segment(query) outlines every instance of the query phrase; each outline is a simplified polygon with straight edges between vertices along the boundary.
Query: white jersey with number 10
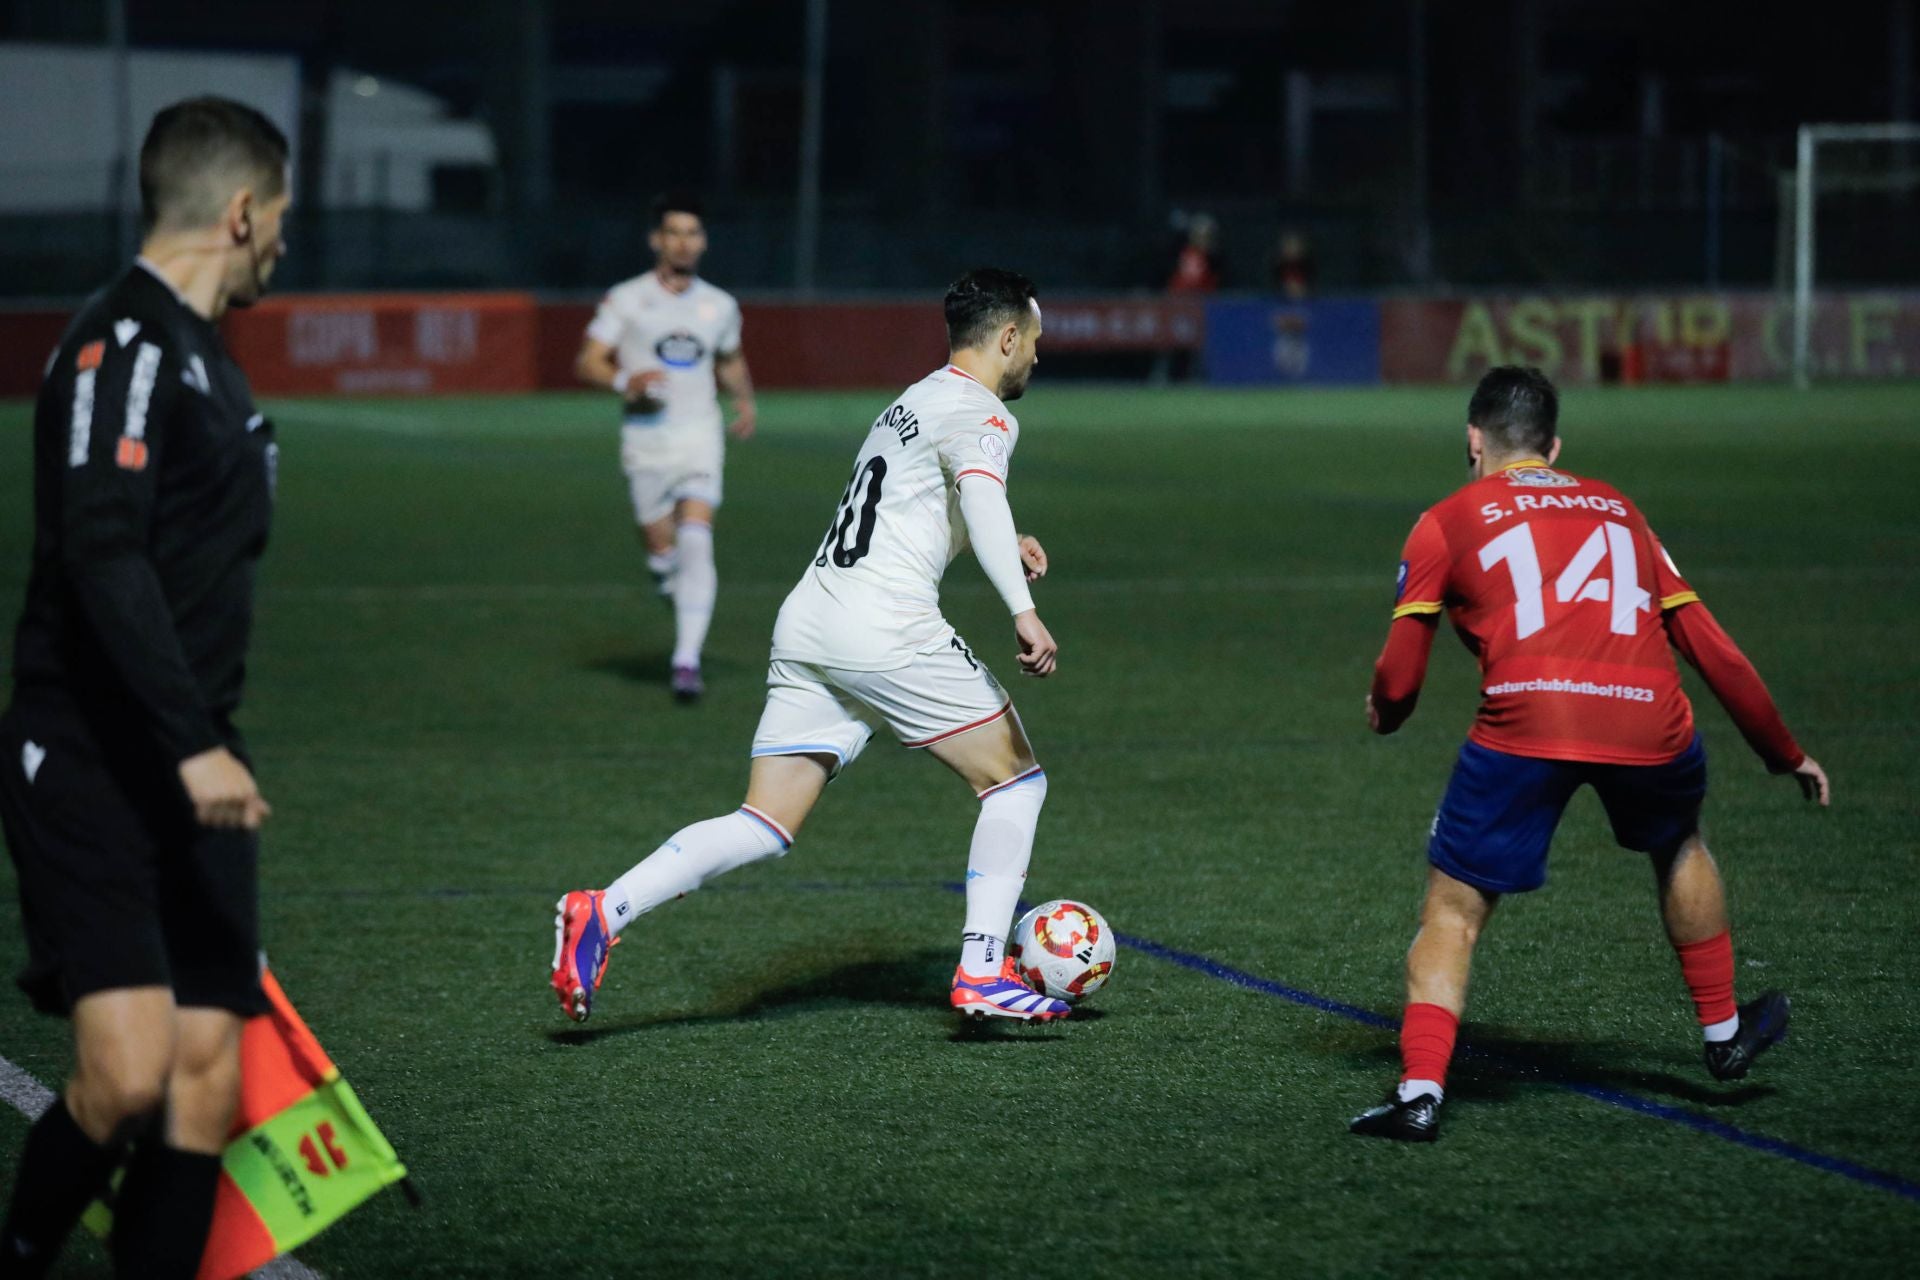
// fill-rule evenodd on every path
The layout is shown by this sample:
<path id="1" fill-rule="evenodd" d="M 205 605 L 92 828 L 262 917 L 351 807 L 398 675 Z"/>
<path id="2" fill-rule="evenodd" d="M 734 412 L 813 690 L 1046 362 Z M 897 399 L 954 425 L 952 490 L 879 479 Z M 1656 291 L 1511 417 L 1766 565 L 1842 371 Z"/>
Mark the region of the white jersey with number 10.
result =
<path id="1" fill-rule="evenodd" d="M 949 365 L 914 384 L 875 420 L 826 534 L 806 572 L 783 604 L 773 634 L 772 658 L 858 671 L 890 670 L 906 666 L 916 653 L 946 645 L 953 631 L 939 611 L 938 588 L 946 567 L 968 544 L 957 493 L 962 476 L 985 477 L 975 483 L 1006 483 L 1010 458 L 1018 438 L 1019 424 L 998 397 L 969 375 Z"/>

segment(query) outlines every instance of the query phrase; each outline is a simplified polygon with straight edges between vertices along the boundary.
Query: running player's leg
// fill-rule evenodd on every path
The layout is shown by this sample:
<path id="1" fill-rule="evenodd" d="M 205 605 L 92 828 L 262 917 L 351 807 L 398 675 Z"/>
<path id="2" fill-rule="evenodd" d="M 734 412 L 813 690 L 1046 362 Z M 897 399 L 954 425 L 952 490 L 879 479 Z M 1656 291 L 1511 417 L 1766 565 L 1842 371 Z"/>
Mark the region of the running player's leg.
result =
<path id="1" fill-rule="evenodd" d="M 930 745 L 926 750 L 963 779 L 979 799 L 979 811 L 970 847 L 965 881 L 967 906 L 962 938 L 961 970 L 977 976 L 998 974 L 1004 958 L 1006 936 L 1024 886 L 1039 816 L 1047 794 L 1047 780 L 1015 714 L 1006 714 L 989 723 Z"/>
<path id="2" fill-rule="evenodd" d="M 784 855 L 829 780 L 863 750 L 872 732 L 843 697 L 805 664 L 774 662 L 769 667 L 767 704 L 755 736 L 746 802 L 734 811 L 681 828 L 604 890 L 576 890 L 558 902 L 552 983 L 568 1016 L 583 1022 L 590 1013 L 594 994 L 606 970 L 608 951 L 631 921 L 672 899 L 684 896 L 717 876 L 758 860 Z"/>
<path id="3" fill-rule="evenodd" d="M 674 592 L 676 563 L 675 521 L 671 515 L 650 523 L 638 525 L 637 529 L 646 552 L 646 564 L 657 594 L 670 600 Z"/>
<path id="4" fill-rule="evenodd" d="M 617 937 L 628 924 L 664 903 L 687 895 L 720 875 L 762 859 L 785 855 L 838 764 L 832 754 L 767 755 L 752 760 L 746 800 L 737 810 L 681 828 L 605 890 L 604 907 L 610 936 Z"/>
<path id="5" fill-rule="evenodd" d="M 674 597 L 676 636 L 672 659 L 675 693 L 685 699 L 697 698 L 703 691 L 700 673 L 702 652 L 716 604 L 718 583 L 713 540 L 714 504 L 704 498 L 682 497 L 677 501 L 672 518 L 674 526 L 675 560 Z"/>
<path id="6" fill-rule="evenodd" d="M 659 596 L 672 598 L 676 566 L 673 473 L 653 429 L 629 426 L 622 433 L 622 467 L 628 483 L 635 524 L 645 549 L 647 568 Z"/>
<path id="7" fill-rule="evenodd" d="M 1551 837 L 1568 799 L 1581 782 L 1581 767 L 1564 762 L 1511 755 L 1468 743 L 1463 747 L 1434 822 L 1428 850 L 1430 873 L 1420 928 L 1407 957 L 1407 999 L 1400 1032 L 1402 1077 L 1385 1101 L 1350 1121 L 1351 1132 L 1410 1141 L 1430 1141 L 1437 1137 L 1438 1115 L 1465 1001 L 1473 949 L 1500 895 L 1528 891 L 1544 885 Z"/>
<path id="8" fill-rule="evenodd" d="M 1396 1091 L 1403 1102 L 1425 1094 L 1441 1097 L 1460 1021 L 1464 1013 L 1472 957 L 1477 941 L 1500 896 L 1450 875 L 1432 866 L 1417 934 L 1406 957 L 1406 1000 L 1400 1042 L 1404 1073 Z"/>
<path id="9" fill-rule="evenodd" d="M 1791 1003 L 1780 991 L 1767 991 L 1743 1007 L 1735 999 L 1735 962 L 1723 884 L 1715 862 L 1699 832 L 1699 816 L 1706 792 L 1707 772 L 1704 751 L 1697 736 L 1687 750 L 1670 762 L 1653 766 L 1620 766 L 1607 769 L 1595 783 L 1621 846 L 1649 854 L 1654 872 L 1663 922 L 1702 1027 L 1706 1066 L 1719 1079 L 1744 1077 L 1755 1058 L 1785 1036 Z"/>
<path id="10" fill-rule="evenodd" d="M 978 797 L 979 810 L 970 845 L 965 882 L 966 906 L 960 961 L 956 969 L 950 1001 L 962 1014 L 1044 1020 L 1067 1015 L 1069 1006 L 1032 991 L 1017 978 L 1006 950 L 1006 938 L 1023 889 L 1048 785 L 1018 718 L 1010 710 L 986 723 L 928 745 L 928 752 L 962 778 Z"/>
<path id="11" fill-rule="evenodd" d="M 951 1003 L 964 1014 L 1042 1020 L 1066 1015 L 1068 1005 L 1036 994 L 1018 979 L 1005 952 L 1007 932 L 1019 902 L 1048 783 L 1004 689 L 957 635 L 916 656 L 910 666 L 894 671 L 867 673 L 835 672 L 835 677 L 884 717 L 906 746 L 926 749 L 965 781 L 979 799 L 979 811 L 969 851 L 961 955 L 950 994 Z"/>

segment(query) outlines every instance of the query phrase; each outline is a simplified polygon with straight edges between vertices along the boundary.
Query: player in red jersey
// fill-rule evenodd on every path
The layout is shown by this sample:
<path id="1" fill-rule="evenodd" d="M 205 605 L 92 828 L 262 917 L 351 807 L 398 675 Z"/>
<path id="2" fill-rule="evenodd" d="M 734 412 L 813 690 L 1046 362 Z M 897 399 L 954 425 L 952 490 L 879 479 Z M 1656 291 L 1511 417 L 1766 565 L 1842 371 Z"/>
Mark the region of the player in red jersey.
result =
<path id="1" fill-rule="evenodd" d="M 1786 1030 L 1790 1002 L 1777 991 L 1736 1007 L 1733 957 L 1722 883 L 1697 824 L 1706 785 L 1705 758 L 1671 648 L 1696 667 L 1770 771 L 1795 775 L 1808 798 L 1829 803 L 1827 775 L 1795 743 L 1756 672 L 1680 574 L 1631 500 L 1604 483 L 1556 470 L 1558 394 L 1537 368 L 1490 369 L 1470 400 L 1467 442 L 1471 483 L 1425 512 L 1409 536 L 1400 567 L 1394 620 L 1367 701 L 1370 728 L 1392 734 L 1414 711 L 1440 614 L 1444 611 L 1480 664 L 1483 700 L 1433 824 L 1427 897 L 1407 962 L 1407 1002 L 1400 1037 L 1404 1076 L 1383 1104 L 1353 1118 L 1351 1132 L 1412 1141 L 1433 1141 L 1475 943 L 1501 894 L 1533 890 L 1545 883 L 1549 842 L 1568 799 L 1583 784 L 1598 791 L 1620 845 L 1652 857 L 1664 923 L 1704 1030 L 1706 1066 L 1717 1079 L 1738 1079 Z"/>

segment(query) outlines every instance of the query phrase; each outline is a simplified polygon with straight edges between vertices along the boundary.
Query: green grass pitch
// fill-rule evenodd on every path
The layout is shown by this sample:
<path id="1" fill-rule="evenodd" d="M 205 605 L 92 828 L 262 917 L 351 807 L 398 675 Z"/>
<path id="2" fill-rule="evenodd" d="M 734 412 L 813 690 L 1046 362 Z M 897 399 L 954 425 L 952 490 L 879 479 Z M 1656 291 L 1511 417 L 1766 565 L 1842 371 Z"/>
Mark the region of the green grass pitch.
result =
<path id="1" fill-rule="evenodd" d="M 1089 1016 L 1031 1032 L 960 1036 L 945 1006 L 973 800 L 937 764 L 882 740 L 832 788 L 789 857 L 740 872 L 629 929 L 586 1029 L 565 1022 L 545 984 L 553 900 L 566 888 L 604 884 L 678 827 L 739 802 L 774 610 L 822 535 L 863 432 L 892 392 L 764 396 L 759 439 L 731 450 L 706 704 L 677 708 L 663 689 L 671 619 L 644 587 L 607 400 L 587 397 L 279 402 L 281 510 L 264 574 L 245 723 L 275 815 L 265 840 L 263 927 L 278 975 L 416 1174 L 424 1208 L 386 1193 L 300 1252 L 326 1276 L 1008 1275 L 1064 1268 L 1118 1276 L 1781 1275 L 1901 1272 L 1920 1243 L 1920 1078 L 1916 1078 L 1920 668 L 1920 390 L 1889 387 L 1571 391 L 1564 402 L 1565 462 L 1632 493 L 1836 781 L 1835 808 L 1820 814 L 1763 771 L 1697 681 L 1691 687 L 1714 767 L 1707 831 L 1729 881 L 1742 993 L 1782 985 L 1795 996 L 1794 1036 L 1739 1087 L 1712 1083 L 1642 859 L 1615 850 L 1590 794 L 1569 809 L 1545 891 L 1504 903 L 1484 941 L 1464 1037 L 1521 1062 L 1458 1061 L 1441 1143 L 1421 1150 L 1350 1138 L 1343 1127 L 1398 1071 L 1391 1034 L 1128 948 Z M 1464 390 L 1240 393 L 1049 386 L 1044 371 L 1021 412 L 1012 502 L 1054 561 L 1036 597 L 1063 650 L 1055 680 L 1017 680 L 1010 626 L 969 557 L 948 574 L 948 616 L 1011 686 L 1052 783 L 1028 896 L 1084 896 L 1126 933 L 1320 996 L 1397 1017 L 1430 816 L 1474 704 L 1471 660 L 1443 638 L 1419 715 L 1396 739 L 1370 738 L 1361 705 L 1410 521 L 1461 479 Z M 27 405 L 0 405 L 0 603 L 10 625 L 28 557 Z M 67 1071 L 66 1030 L 0 990 L 0 1054 L 49 1082 Z M 1908 1180 L 1905 1193 L 1569 1089 L 1567 1081 Z M 25 1122 L 0 1110 L 0 1168 L 17 1155 Z M 105 1268 L 90 1242 L 71 1251 L 70 1275 Z M 16 971 L 23 943 L 0 928 L 0 970 Z"/>

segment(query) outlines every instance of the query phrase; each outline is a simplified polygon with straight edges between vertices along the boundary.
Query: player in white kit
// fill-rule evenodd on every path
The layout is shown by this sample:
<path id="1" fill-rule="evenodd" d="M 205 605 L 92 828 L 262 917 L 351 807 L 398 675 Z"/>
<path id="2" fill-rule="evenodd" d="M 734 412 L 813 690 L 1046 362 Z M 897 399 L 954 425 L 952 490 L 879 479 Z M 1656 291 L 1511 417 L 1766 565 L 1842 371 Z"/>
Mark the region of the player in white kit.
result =
<path id="1" fill-rule="evenodd" d="M 1005 691 L 940 614 L 937 588 L 947 566 L 968 544 L 1012 616 L 1021 671 L 1042 678 L 1055 671 L 1057 647 L 1034 608 L 1027 582 L 1045 575 L 1048 560 L 1037 540 L 1017 534 L 1007 499 L 1008 470 L 1020 426 L 1005 404 L 1023 394 L 1036 359 L 1042 316 L 1030 280 L 1011 272 L 981 268 L 956 281 L 944 299 L 951 361 L 907 390 L 872 425 L 824 540 L 782 608 L 775 626 L 765 709 L 755 736 L 746 801 L 737 811 L 683 828 L 606 889 L 569 892 L 558 904 L 552 984 L 568 1016 L 585 1021 L 617 935 L 635 918 L 731 869 L 785 853 L 829 780 L 862 752 L 879 723 L 910 747 L 924 747 L 971 786 L 981 803 L 968 861 L 961 957 L 949 1001 L 962 1015 L 1044 1021 L 1067 1015 L 1068 1006 L 1026 987 L 1005 955 L 1005 938 L 1020 895 L 1047 783 Z"/>
<path id="2" fill-rule="evenodd" d="M 725 434 L 716 388 L 729 394 L 735 411 L 730 433 L 741 441 L 753 435 L 757 412 L 741 339 L 740 310 L 735 298 L 695 274 L 708 244 L 699 204 L 690 197 L 671 193 L 656 201 L 649 243 L 656 257 L 654 269 L 612 288 L 597 309 L 576 362 L 576 372 L 586 383 L 615 390 L 623 399 L 622 462 L 654 582 L 675 607 L 676 640 L 671 662 L 673 694 L 685 702 L 698 699 L 704 690 L 699 662 L 718 593 L 711 526 L 721 501 Z"/>

